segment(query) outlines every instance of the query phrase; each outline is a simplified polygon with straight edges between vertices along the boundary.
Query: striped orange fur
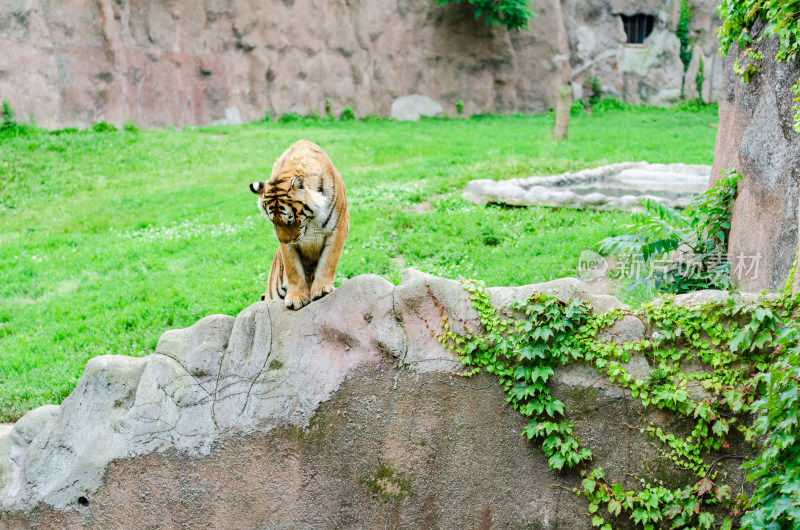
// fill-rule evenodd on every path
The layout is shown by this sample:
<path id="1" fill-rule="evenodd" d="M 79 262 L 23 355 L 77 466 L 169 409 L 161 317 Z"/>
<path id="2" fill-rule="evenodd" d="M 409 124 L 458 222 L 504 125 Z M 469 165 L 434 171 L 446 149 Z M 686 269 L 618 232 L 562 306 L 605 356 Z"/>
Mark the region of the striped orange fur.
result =
<path id="1" fill-rule="evenodd" d="M 258 208 L 273 223 L 280 246 L 272 260 L 265 294 L 261 300 L 284 298 L 286 307 L 296 310 L 332 292 L 335 272 L 349 228 L 349 216 L 343 180 L 329 158 L 320 147 L 307 140 L 300 140 L 287 149 L 275 163 L 270 179 L 265 182 L 255 182 L 250 185 L 251 191 L 258 195 Z"/>

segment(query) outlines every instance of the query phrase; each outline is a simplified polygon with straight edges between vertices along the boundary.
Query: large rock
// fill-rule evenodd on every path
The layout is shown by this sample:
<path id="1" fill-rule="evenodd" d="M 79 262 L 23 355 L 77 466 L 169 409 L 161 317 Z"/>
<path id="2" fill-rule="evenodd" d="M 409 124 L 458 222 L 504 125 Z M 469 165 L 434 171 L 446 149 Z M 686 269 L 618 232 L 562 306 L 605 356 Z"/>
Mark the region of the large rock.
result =
<path id="1" fill-rule="evenodd" d="M 434 299 L 441 302 L 453 321 L 472 326 L 477 317 L 461 284 L 408 270 L 397 288 L 377 276 L 361 276 L 348 281 L 329 296 L 294 313 L 277 301 L 255 303 L 234 318 L 215 314 L 188 328 L 164 333 L 155 354 L 142 359 L 114 356 L 92 358 L 73 393 L 59 406 L 42 407 L 21 418 L 10 435 L 0 439 L 0 527 L 118 527 L 419 528 L 590 528 L 586 505 L 555 485 L 574 487 L 580 483 L 576 472 L 551 473 L 539 448 L 518 436 L 527 421 L 510 408 L 494 376 L 459 377 L 461 366 L 429 333 L 441 320 Z M 572 365 L 558 369 L 550 384 L 553 394 L 564 402 L 577 436 L 594 451 L 594 463 L 605 468 L 607 477 L 635 488 L 634 475 L 645 473 L 670 485 L 689 478 L 665 463 L 653 441 L 626 426 L 645 417 L 662 425 L 668 418 L 659 411 L 643 411 L 639 403 L 588 366 Z M 564 279 L 542 284 L 488 290 L 494 305 L 523 300 L 535 291 L 567 298 L 590 299 L 598 312 L 622 306 L 614 297 L 589 295 L 583 281 Z M 629 315 L 606 332 L 606 340 L 641 340 L 647 331 L 641 321 Z M 651 368 L 646 358 L 633 356 L 625 368 L 636 377 L 645 377 Z"/>
<path id="2" fill-rule="evenodd" d="M 339 0 L 271 0 L 256 2 L 179 0 L 138 3 L 107 0 L 45 0 L 36 2 L 0 1 L 0 98 L 8 97 L 20 119 L 48 127 L 82 126 L 104 120 L 120 125 L 127 118 L 142 126 L 227 123 L 260 119 L 268 112 L 325 113 L 327 99 L 336 116 L 348 105 L 360 116 L 375 115 L 387 116 L 395 97 L 421 92 L 441 102 L 452 115 L 457 101 L 463 100 L 465 112 L 544 112 L 554 103 L 557 87 L 568 81 L 567 43 L 558 0 L 534 0 L 531 5 L 538 15 L 527 32 L 511 33 L 502 27 L 491 28 L 476 20 L 471 5 L 440 6 L 425 0 L 377 2 L 346 2 Z"/>
<path id="3" fill-rule="evenodd" d="M 778 289 L 784 286 L 798 250 L 798 218 L 800 175 L 800 135 L 792 129 L 793 112 L 791 87 L 800 77 L 800 64 L 796 61 L 778 63 L 773 60 L 778 48 L 777 38 L 769 38 L 756 45 L 764 57 L 760 72 L 750 76 L 749 84 L 743 83 L 733 71 L 733 63 L 740 52 L 733 46 L 726 59 L 725 76 L 719 103 L 720 125 L 716 141 L 714 161 L 710 179 L 712 186 L 719 178 L 719 172 L 731 168 L 743 175 L 734 205 L 729 244 L 733 280 L 740 289 L 754 292 L 764 289 Z M 757 24 L 753 32 L 757 36 L 762 28 Z"/>
<path id="4" fill-rule="evenodd" d="M 395 100 L 392 104 L 390 117 L 395 120 L 402 121 L 418 121 L 422 117 L 437 117 L 442 116 L 443 112 L 441 105 L 429 98 L 416 94 L 407 96 L 403 96 Z"/>
<path id="5" fill-rule="evenodd" d="M 576 208 L 629 210 L 642 208 L 638 199 L 646 197 L 676 208 L 685 208 L 696 194 L 706 190 L 709 166 L 680 164 L 650 164 L 646 162 L 625 162 L 551 176 L 536 176 L 496 181 L 488 179 L 476 179 L 468 182 L 463 195 L 464 199 L 478 204 L 499 203 L 520 206 L 538 206 Z"/>

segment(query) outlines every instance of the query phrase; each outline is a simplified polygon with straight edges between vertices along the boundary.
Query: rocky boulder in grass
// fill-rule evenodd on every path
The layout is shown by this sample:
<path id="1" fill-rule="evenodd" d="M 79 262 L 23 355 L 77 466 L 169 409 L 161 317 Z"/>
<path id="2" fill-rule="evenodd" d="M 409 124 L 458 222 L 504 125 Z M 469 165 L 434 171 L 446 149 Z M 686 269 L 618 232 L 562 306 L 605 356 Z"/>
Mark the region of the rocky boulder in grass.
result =
<path id="1" fill-rule="evenodd" d="M 517 206 L 539 206 L 573 208 L 577 209 L 622 210 L 641 209 L 640 198 L 648 198 L 674 208 L 686 208 L 694 196 L 706 190 L 709 166 L 677 163 L 669 164 L 652 164 L 645 162 L 624 162 L 550 176 L 536 176 L 498 181 L 487 179 L 477 179 L 469 181 L 462 195 L 464 199 L 478 204 L 499 203 Z"/>
<path id="2" fill-rule="evenodd" d="M 427 97 L 416 94 L 407 96 L 403 96 L 394 100 L 391 107 L 391 119 L 399 121 L 418 121 L 422 117 L 439 117 L 443 116 L 443 110 L 440 104 Z"/>
<path id="3" fill-rule="evenodd" d="M 335 528 L 368 527 L 515 528 L 590 528 L 585 502 L 553 484 L 576 488 L 580 480 L 576 472 L 551 473 L 539 447 L 519 436 L 527 421 L 510 407 L 494 376 L 484 374 L 469 378 L 458 376 L 462 363 L 443 349 L 429 331 L 441 321 L 434 296 L 455 321 L 478 322 L 462 283 L 407 270 L 398 287 L 372 274 L 350 279 L 330 295 L 296 312 L 286 310 L 280 301 L 258 302 L 234 316 L 210 315 L 189 328 L 164 332 L 153 355 L 143 358 L 108 356 L 92 358 L 72 394 L 59 406 L 46 406 L 26 414 L 0 442 L 0 527 L 204 527 Z M 575 364 L 557 369 L 550 385 L 583 444 L 594 451 L 594 464 L 604 466 L 607 477 L 635 487 L 631 474 L 656 473 L 668 483 L 680 478 L 651 439 L 625 426 L 646 418 L 661 423 L 671 419 L 657 411 L 643 411 L 640 403 L 588 366 Z M 523 300 L 535 292 L 589 300 L 599 312 L 623 305 L 613 297 L 589 294 L 585 282 L 568 278 L 540 284 L 488 289 L 495 306 Z M 639 340 L 646 335 L 645 325 L 630 315 L 604 332 L 607 340 Z M 633 356 L 625 368 L 632 376 L 645 377 L 651 368 L 646 358 Z"/>

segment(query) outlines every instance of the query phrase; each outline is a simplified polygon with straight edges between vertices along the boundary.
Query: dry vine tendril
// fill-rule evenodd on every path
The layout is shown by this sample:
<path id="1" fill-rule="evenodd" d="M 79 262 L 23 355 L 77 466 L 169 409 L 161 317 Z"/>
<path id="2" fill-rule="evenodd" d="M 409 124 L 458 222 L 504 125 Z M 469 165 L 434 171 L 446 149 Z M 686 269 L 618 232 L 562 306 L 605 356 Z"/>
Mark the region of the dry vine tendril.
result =
<path id="1" fill-rule="evenodd" d="M 695 307 L 677 307 L 669 295 L 634 312 L 618 310 L 595 316 L 588 302 L 576 300 L 563 301 L 537 292 L 524 302 L 498 309 L 493 307 L 482 282 L 463 281 L 481 326 L 465 321 L 454 323 L 440 301 L 428 290 L 441 315 L 440 328 L 430 332 L 468 368 L 465 377 L 484 370 L 497 376 L 510 404 L 530 420 L 522 435 L 539 441 L 552 469 L 581 468 L 582 490 L 571 490 L 588 498 L 593 525 L 610 530 L 606 517 L 626 517 L 645 528 L 730 528 L 739 520 L 750 528 L 777 528 L 800 521 L 800 509 L 791 504 L 800 483 L 800 444 L 796 444 L 800 352 L 797 323 L 793 318 L 800 304 L 800 295 L 783 294 L 747 302 L 739 294 Z M 607 481 L 602 467 L 591 467 L 592 450 L 581 446 L 564 414 L 564 404 L 551 395 L 547 383 L 557 366 L 579 361 L 592 365 L 611 382 L 629 390 L 644 406 L 668 410 L 695 423 L 691 435 L 684 439 L 647 422 L 639 430 L 664 443 L 663 455 L 677 467 L 692 472 L 698 480 L 674 491 L 640 478 L 641 491 L 626 490 L 621 484 Z M 743 433 L 747 441 L 766 438 L 763 452 L 745 465 L 753 470 L 747 478 L 756 482 L 756 493 L 751 500 L 743 493 L 734 494 L 715 467 L 722 459 L 746 457 L 723 452 L 729 448 L 727 438 L 732 427 Z M 653 332 L 650 339 L 620 344 L 598 340 L 597 335 L 628 313 L 646 321 Z M 653 367 L 647 378 L 638 379 L 623 369 L 632 354 L 647 356 Z M 692 399 L 686 389 L 689 382 L 701 385 L 710 396 L 702 401 Z M 714 370 L 686 373 L 679 366 L 692 359 Z M 760 415 L 752 428 L 741 421 L 749 412 Z"/>

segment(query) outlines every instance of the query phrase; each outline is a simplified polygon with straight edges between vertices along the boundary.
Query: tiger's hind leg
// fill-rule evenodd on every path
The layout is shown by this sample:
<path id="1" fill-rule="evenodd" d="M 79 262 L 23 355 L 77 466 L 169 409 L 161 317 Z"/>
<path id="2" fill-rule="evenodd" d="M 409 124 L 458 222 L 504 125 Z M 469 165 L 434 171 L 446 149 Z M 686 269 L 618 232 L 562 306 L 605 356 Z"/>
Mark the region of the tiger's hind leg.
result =
<path id="1" fill-rule="evenodd" d="M 282 281 L 278 287 L 277 291 L 278 295 L 281 299 L 285 299 L 288 288 L 288 280 L 286 276 L 285 271 L 283 277 Z"/>
<path id="2" fill-rule="evenodd" d="M 288 282 L 280 249 L 279 247 L 273 258 L 268 277 L 268 280 L 265 293 L 261 296 L 261 300 L 282 299 L 286 296 Z"/>

